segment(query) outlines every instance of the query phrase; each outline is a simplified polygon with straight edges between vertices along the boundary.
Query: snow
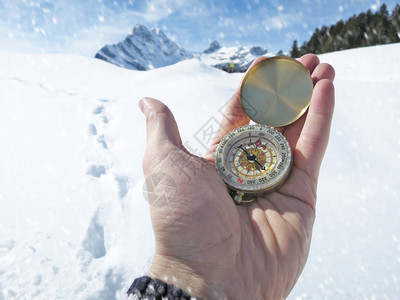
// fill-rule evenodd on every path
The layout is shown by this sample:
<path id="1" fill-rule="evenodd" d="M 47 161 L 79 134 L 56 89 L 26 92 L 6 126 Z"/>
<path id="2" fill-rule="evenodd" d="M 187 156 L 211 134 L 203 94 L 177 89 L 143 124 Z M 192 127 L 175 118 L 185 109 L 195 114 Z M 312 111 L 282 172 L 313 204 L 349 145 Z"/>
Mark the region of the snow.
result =
<path id="1" fill-rule="evenodd" d="M 336 67 L 337 77 L 335 84 L 337 98 L 330 142 L 320 175 L 318 212 L 309 260 L 298 284 L 293 291 L 293 299 L 400 299 L 400 208 L 399 204 L 400 196 L 400 135 L 399 131 L 400 119 L 400 71 L 399 44 L 390 45 L 351 50 L 324 55 L 320 58 Z"/>
<path id="2" fill-rule="evenodd" d="M 145 95 L 163 100 L 173 111 L 179 125 L 183 141 L 195 154 L 201 154 L 210 137 L 202 134 L 204 128 L 213 129 L 221 117 L 221 111 L 241 80 L 242 74 L 230 74 L 208 66 L 195 59 L 183 61 L 177 64 L 144 72 L 123 69 L 97 59 L 66 55 L 31 55 L 2 52 L 0 56 L 0 191 L 0 299 L 124 299 L 124 293 L 135 277 L 145 274 L 149 267 L 154 249 L 153 235 L 146 201 L 142 191 L 144 180 L 141 167 L 145 138 L 145 121 L 137 106 L 138 100 Z M 336 69 L 336 105 L 330 142 L 320 175 L 316 221 L 309 260 L 289 299 L 400 299 L 400 188 L 400 101 L 400 43 L 320 55 L 321 61 L 331 63 Z"/>

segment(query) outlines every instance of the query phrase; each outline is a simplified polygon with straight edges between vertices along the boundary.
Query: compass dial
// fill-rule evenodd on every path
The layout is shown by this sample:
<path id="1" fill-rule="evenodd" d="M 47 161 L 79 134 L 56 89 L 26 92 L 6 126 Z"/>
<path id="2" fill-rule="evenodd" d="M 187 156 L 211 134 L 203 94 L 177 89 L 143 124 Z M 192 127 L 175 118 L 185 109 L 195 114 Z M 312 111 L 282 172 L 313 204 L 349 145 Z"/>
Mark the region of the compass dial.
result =
<path id="1" fill-rule="evenodd" d="M 263 125 L 247 125 L 236 129 L 226 135 L 221 141 L 216 151 L 215 164 L 218 172 L 228 186 L 235 191 L 246 193 L 257 194 L 274 190 L 285 180 L 290 173 L 292 158 L 290 147 L 284 136 L 273 128 Z"/>

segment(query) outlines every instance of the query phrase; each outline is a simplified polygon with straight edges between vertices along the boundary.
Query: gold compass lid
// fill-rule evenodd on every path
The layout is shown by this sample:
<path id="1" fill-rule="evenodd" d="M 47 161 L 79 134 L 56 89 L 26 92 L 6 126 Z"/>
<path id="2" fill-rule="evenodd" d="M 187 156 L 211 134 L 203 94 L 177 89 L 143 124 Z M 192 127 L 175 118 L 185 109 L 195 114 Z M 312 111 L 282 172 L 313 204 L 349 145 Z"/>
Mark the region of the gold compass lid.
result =
<path id="1" fill-rule="evenodd" d="M 297 120 L 307 109 L 310 103 L 313 89 L 313 83 L 308 69 L 296 60 L 288 57 L 280 56 L 268 58 L 258 63 L 249 70 L 243 80 L 240 93 L 241 103 L 244 110 L 251 120 L 257 123 L 274 127 L 278 127 L 287 125 Z"/>

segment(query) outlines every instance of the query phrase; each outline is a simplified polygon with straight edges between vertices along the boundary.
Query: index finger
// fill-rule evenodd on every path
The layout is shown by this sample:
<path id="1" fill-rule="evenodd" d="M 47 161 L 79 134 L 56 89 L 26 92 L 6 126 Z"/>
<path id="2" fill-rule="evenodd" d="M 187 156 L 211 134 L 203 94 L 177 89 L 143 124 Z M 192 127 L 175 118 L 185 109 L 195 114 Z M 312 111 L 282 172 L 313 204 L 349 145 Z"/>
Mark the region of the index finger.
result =
<path id="1" fill-rule="evenodd" d="M 322 79 L 317 82 L 314 89 L 309 109 L 300 136 L 296 145 L 295 154 L 295 162 L 296 166 L 304 170 L 316 183 L 318 177 L 319 169 L 328 143 L 330 130 L 334 107 L 334 87 L 332 81 L 328 79 Z"/>

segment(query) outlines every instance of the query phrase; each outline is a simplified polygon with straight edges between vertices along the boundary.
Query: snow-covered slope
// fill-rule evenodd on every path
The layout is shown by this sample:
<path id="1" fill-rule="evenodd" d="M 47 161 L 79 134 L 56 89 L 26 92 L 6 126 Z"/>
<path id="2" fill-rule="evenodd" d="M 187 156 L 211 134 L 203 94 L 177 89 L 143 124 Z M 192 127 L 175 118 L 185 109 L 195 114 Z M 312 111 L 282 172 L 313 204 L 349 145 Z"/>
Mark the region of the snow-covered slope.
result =
<path id="1" fill-rule="evenodd" d="M 135 276 L 144 274 L 148 269 L 154 249 L 153 236 L 146 202 L 142 194 L 143 180 L 141 165 L 145 140 L 145 122 L 136 104 L 142 96 L 151 96 L 164 101 L 175 114 L 185 144 L 196 153 L 205 152 L 202 144 L 209 142 L 202 132 L 203 126 L 214 126 L 221 117 L 221 111 L 240 81 L 242 74 L 228 74 L 194 59 L 184 61 L 168 67 L 142 72 L 123 69 L 96 59 L 64 55 L 31 55 L 1 53 L 0 58 L 0 225 L 0 299 L 124 299 L 124 293 Z M 336 89 L 337 102 L 330 143 L 320 175 L 318 211 L 309 261 L 289 299 L 398 299 L 400 292 L 400 187 L 400 88 L 400 71 L 399 44 L 352 50 L 322 55 L 320 60 L 333 64 L 337 70 Z"/>
<path id="2" fill-rule="evenodd" d="M 152 28 L 148 29 L 142 25 L 136 25 L 133 30 L 132 34 L 127 36 L 124 41 L 103 47 L 95 56 L 95 57 L 124 68 L 136 70 L 148 70 L 174 64 L 180 61 L 195 57 L 209 65 L 227 71 L 232 71 L 230 66 L 232 61 L 235 66 L 233 71 L 238 72 L 245 72 L 254 59 L 259 56 L 267 54 L 267 49 L 258 46 L 246 47 L 241 46 L 233 47 L 221 47 L 217 41 L 212 42 L 209 48 L 201 53 L 197 53 L 191 52 L 180 47 L 170 39 L 159 29 Z"/>
<path id="3" fill-rule="evenodd" d="M 193 54 L 177 45 L 171 40 L 159 29 L 152 28 L 150 30 L 142 25 L 136 25 L 133 29 L 132 34 L 128 35 L 125 40 L 117 44 L 104 46 L 95 56 L 95 57 L 124 68 L 136 70 L 147 70 L 162 67 L 176 63 L 182 60 L 193 58 Z"/>

